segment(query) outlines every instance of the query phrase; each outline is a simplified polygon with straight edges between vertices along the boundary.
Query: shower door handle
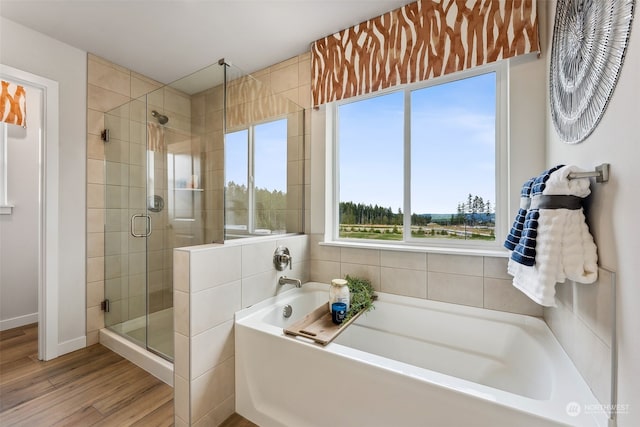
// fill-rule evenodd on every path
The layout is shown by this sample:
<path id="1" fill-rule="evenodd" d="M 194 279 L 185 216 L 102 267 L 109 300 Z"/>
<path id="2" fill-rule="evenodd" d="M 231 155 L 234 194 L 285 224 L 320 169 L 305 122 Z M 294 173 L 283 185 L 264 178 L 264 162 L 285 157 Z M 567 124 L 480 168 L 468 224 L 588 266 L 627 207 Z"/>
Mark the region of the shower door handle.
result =
<path id="1" fill-rule="evenodd" d="M 130 234 L 134 237 L 147 237 L 151 234 L 152 230 L 151 225 L 151 218 L 149 215 L 141 214 L 135 214 L 131 216 L 130 223 Z M 146 233 L 144 233 L 140 234 L 135 232 L 135 219 L 138 218 L 146 218 Z"/>

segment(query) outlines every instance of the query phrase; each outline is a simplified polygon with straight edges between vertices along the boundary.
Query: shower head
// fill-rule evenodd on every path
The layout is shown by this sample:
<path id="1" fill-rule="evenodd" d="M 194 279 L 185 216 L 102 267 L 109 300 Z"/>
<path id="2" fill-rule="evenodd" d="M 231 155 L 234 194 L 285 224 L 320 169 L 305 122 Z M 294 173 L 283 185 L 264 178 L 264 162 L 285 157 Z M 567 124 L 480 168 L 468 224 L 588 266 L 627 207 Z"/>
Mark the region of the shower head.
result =
<path id="1" fill-rule="evenodd" d="M 152 116 L 157 120 L 159 124 L 163 125 L 167 123 L 169 120 L 169 118 L 165 115 L 161 114 L 155 110 L 152 110 L 151 113 Z"/>

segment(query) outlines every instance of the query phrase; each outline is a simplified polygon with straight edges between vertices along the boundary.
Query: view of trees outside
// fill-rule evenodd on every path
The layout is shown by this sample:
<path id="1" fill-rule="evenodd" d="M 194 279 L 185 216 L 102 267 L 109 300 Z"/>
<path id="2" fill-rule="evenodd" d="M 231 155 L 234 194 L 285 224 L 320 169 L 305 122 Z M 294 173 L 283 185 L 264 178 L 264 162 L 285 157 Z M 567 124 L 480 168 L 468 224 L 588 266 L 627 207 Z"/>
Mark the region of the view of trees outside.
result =
<path id="1" fill-rule="evenodd" d="M 400 207 L 404 206 L 404 90 L 341 105 L 338 110 L 339 166 L 339 236 L 345 238 L 396 240 L 438 238 L 454 239 L 495 240 L 495 170 L 496 74 L 492 72 L 410 91 L 411 172 L 410 176 L 411 236 L 403 236 L 404 215 Z"/>
<path id="2" fill-rule="evenodd" d="M 283 119 L 252 126 L 251 132 L 247 129 L 226 134 L 225 143 L 225 203 L 226 225 L 256 233 L 268 232 L 276 234 L 286 232 L 287 140 L 287 119 Z M 253 229 L 249 230 L 250 216 L 252 214 Z M 253 193 L 253 205 L 250 204 L 250 193 Z M 253 182 L 254 187 L 250 188 L 249 182 Z M 252 171 L 248 169 L 252 164 Z"/>

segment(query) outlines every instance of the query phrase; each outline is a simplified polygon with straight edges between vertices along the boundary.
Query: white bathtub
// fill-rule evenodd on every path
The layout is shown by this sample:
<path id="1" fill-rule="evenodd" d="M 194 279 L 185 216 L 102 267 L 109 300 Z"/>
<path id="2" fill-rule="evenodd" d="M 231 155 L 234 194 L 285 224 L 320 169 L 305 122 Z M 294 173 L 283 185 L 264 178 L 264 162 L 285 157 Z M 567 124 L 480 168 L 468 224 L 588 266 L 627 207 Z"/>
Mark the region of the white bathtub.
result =
<path id="1" fill-rule="evenodd" d="M 513 427 L 569 425 L 576 426 L 607 426 L 605 413 L 581 410 L 600 406 L 544 322 L 538 318 L 380 293 L 375 309 L 357 320 L 332 343 L 323 348 L 306 340 L 283 335 L 282 329 L 317 307 L 328 299 L 328 284 L 307 283 L 300 289 L 293 289 L 236 313 L 235 337 L 236 355 L 236 412 L 261 426 L 355 426 Z M 293 307 L 292 317 L 284 318 L 281 311 L 287 303 Z"/>

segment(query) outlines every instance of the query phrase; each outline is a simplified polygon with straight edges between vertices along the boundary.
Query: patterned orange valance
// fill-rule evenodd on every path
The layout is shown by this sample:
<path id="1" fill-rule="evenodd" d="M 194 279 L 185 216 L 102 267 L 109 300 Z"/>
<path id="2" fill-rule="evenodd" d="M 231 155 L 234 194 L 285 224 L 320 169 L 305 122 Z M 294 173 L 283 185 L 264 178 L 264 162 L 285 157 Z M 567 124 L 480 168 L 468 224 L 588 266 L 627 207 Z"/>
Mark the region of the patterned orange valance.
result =
<path id="1" fill-rule="evenodd" d="M 401 84 L 416 82 L 523 54 L 540 51 L 536 0 L 420 0 L 315 42 L 311 46 L 312 66 L 312 100 L 314 106 L 372 92 Z"/>
<path id="2" fill-rule="evenodd" d="M 1 81 L 0 104 L 0 121 L 21 126 L 26 126 L 26 93 L 24 87 L 3 80 Z"/>

